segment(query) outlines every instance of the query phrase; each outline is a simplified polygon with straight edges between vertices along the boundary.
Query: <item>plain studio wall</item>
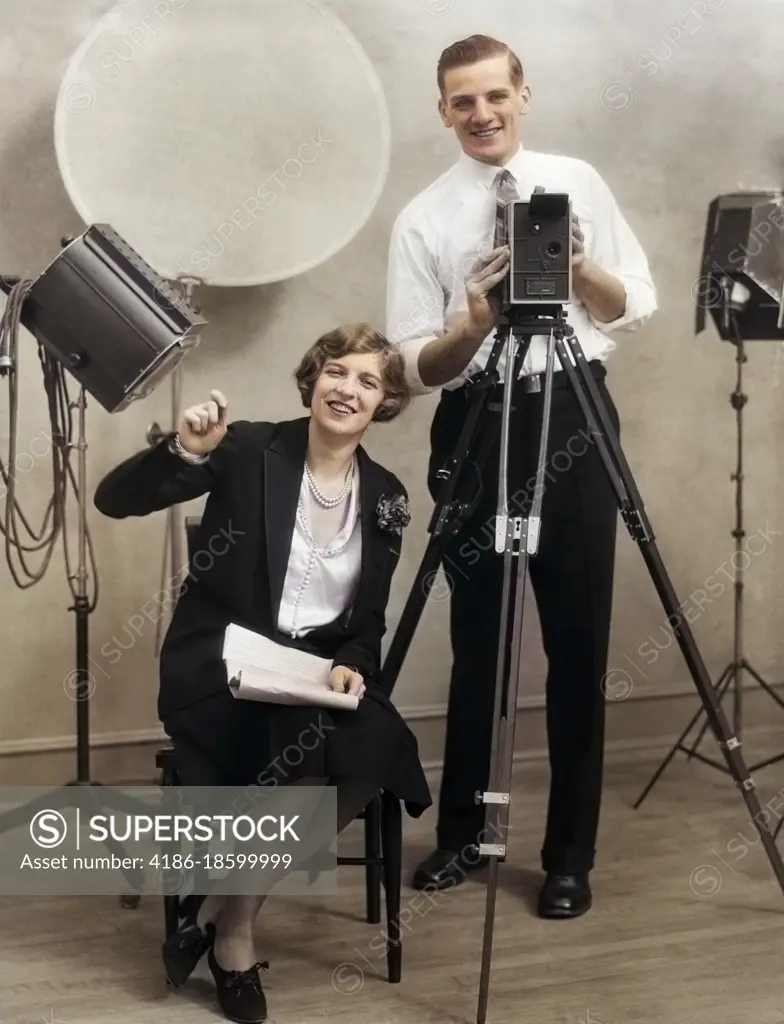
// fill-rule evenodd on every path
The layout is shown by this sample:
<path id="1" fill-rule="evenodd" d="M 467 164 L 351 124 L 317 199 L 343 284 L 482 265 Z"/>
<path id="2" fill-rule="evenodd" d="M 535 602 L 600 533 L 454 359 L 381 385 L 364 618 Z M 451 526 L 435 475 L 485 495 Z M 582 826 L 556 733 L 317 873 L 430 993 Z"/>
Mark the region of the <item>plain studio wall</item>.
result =
<path id="1" fill-rule="evenodd" d="M 226 186 L 226 153 L 245 145 L 249 161 L 279 169 L 277 201 L 232 240 L 219 232 L 223 207 L 214 206 L 214 230 L 192 240 L 204 264 L 254 249 L 283 254 L 290 233 L 305 239 L 315 195 L 322 211 L 313 238 L 351 226 L 340 248 L 307 270 L 282 282 L 251 288 L 207 288 L 201 298 L 209 326 L 185 365 L 183 401 L 203 400 L 214 386 L 228 394 L 232 417 L 283 418 L 303 413 L 291 374 L 301 353 L 320 333 L 341 322 L 366 319 L 383 328 L 387 242 L 400 207 L 457 159 L 457 145 L 438 119 L 435 64 L 444 46 L 476 30 L 498 36 L 518 50 L 533 92 L 533 108 L 523 124 L 526 147 L 586 158 L 604 175 L 649 257 L 660 297 L 660 312 L 641 332 L 618 335 L 608 379 L 622 418 L 622 442 L 656 532 L 658 544 L 713 677 L 732 656 L 734 415 L 728 401 L 735 381 L 734 351 L 710 328 L 695 338 L 693 298 L 708 203 L 726 191 L 781 186 L 784 168 L 779 109 L 784 48 L 784 6 L 769 0 L 596 0 L 483 0 L 481 5 L 462 0 L 335 0 L 324 5 L 356 39 L 373 74 L 346 72 L 344 91 L 323 102 L 316 125 L 308 100 L 327 60 L 316 33 L 302 30 L 298 49 L 280 45 L 275 64 L 232 50 L 232 4 L 226 1 L 225 28 L 200 74 L 225 101 L 223 125 L 196 109 L 183 110 L 178 124 L 163 107 L 158 124 L 127 124 L 144 158 L 124 171 L 111 144 L 81 165 L 91 182 L 139 183 L 137 225 L 152 230 L 155 180 L 168 216 L 192 199 L 187 166 L 172 180 L 176 152 L 200 141 L 218 196 Z M 110 5 L 98 0 L 4 0 L 0 50 L 0 273 L 36 276 L 57 253 L 60 238 L 83 227 L 58 170 L 53 138 L 56 95 L 73 52 Z M 92 726 L 103 774 L 152 773 L 151 752 L 128 758 L 133 744 L 157 737 L 156 616 L 149 603 L 161 586 L 165 514 L 114 523 L 89 510 L 89 526 L 99 573 L 99 603 L 91 620 Z M 74 626 L 60 545 L 42 583 L 22 591 L 1 566 L 2 655 L 0 740 L 3 779 L 55 781 L 70 772 L 73 727 Z M 781 676 L 784 533 L 782 466 L 784 354 L 780 343 L 750 344 L 746 376 L 746 530 L 757 537 L 746 559 L 746 646 L 752 664 L 776 683 Z M 696 705 L 692 685 L 638 550 L 620 524 L 611 664 L 611 742 L 664 749 Z M 438 397 L 429 395 L 394 424 L 372 429 L 366 447 L 406 482 L 414 512 L 388 610 L 391 637 L 426 544 L 431 504 L 425 485 L 428 428 Z M 422 736 L 424 759 L 439 760 L 450 664 L 446 586 L 436 585 L 410 650 L 394 697 Z M 107 51 L 104 80 L 70 96 L 75 111 L 111 122 L 112 104 L 136 71 L 199 6 L 171 0 L 168 20 L 144 27 Z M 169 423 L 169 391 L 166 383 L 147 400 L 114 417 L 90 401 L 88 421 L 89 494 L 106 470 L 144 444 L 150 422 Z M 44 452 L 49 426 L 35 343 L 22 331 L 18 452 Z M 518 734 L 522 753 L 541 751 L 544 665 L 532 595 L 526 617 L 526 660 L 519 697 L 527 727 Z M 51 491 L 51 462 L 39 456 L 19 463 L 19 500 L 37 528 Z M 8 452 L 8 387 L 2 382 L 2 456 Z M 275 7 L 259 2 L 254 17 L 273 34 Z M 777 724 L 765 704 L 756 703 L 749 723 Z M 299 149 L 321 129 L 322 158 L 307 163 L 315 149 Z M 252 91 L 235 107 L 240 66 Z M 75 505 L 68 519 L 71 565 L 75 564 Z M 282 160 L 301 160 L 300 173 L 287 175 Z M 494 658 L 488 655 L 488 677 L 476 685 L 492 685 Z"/>

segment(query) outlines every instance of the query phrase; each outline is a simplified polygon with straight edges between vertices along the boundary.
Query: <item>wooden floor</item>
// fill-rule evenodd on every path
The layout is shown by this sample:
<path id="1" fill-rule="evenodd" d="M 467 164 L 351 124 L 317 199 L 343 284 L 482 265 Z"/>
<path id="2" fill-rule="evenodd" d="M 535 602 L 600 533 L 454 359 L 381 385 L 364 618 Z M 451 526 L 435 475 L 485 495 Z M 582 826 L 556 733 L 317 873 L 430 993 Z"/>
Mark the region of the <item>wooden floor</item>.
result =
<path id="1" fill-rule="evenodd" d="M 784 899 L 739 793 L 728 777 L 680 758 L 637 812 L 631 806 L 656 764 L 610 762 L 607 769 L 600 853 L 593 877 L 595 904 L 589 915 L 572 922 L 541 922 L 531 908 L 540 878 L 538 860 L 547 778 L 543 768 L 517 770 L 512 818 L 515 836 L 509 861 L 501 867 L 488 1024 L 784 1024 Z M 365 924 L 362 869 L 342 868 L 340 897 L 269 900 L 259 922 L 259 951 L 271 964 L 264 976 L 271 1021 L 281 1024 L 339 1021 L 343 1024 L 463 1024 L 475 1021 L 485 895 L 481 877 L 428 902 L 406 887 L 403 902 L 412 912 L 404 942 L 403 982 L 397 986 L 386 983 L 377 926 Z M 0 897 L 0 1021 L 4 1024 L 188 1024 L 220 1020 L 206 964 L 178 993 L 166 988 L 159 959 L 162 919 L 160 902 L 147 896 L 137 910 L 124 910 L 111 898 L 32 899 Z M 430 847 L 434 814 L 420 822 L 406 821 L 406 858 L 408 870 Z M 762 771 L 756 780 L 760 801 L 784 806 L 784 764 Z M 342 844 L 343 852 L 359 852 L 360 827 L 354 825 Z"/>

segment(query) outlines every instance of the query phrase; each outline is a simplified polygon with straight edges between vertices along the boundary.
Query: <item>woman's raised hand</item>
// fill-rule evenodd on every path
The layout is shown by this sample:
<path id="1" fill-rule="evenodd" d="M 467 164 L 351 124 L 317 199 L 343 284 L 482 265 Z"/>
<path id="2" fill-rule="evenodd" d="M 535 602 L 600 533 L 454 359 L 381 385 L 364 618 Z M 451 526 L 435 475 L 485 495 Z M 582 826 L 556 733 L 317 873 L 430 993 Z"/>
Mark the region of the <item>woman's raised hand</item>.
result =
<path id="1" fill-rule="evenodd" d="M 185 451 L 195 455 L 207 454 L 213 450 L 225 436 L 226 430 L 227 400 L 219 390 L 213 390 L 209 401 L 191 406 L 184 411 L 177 432 L 179 441 Z"/>

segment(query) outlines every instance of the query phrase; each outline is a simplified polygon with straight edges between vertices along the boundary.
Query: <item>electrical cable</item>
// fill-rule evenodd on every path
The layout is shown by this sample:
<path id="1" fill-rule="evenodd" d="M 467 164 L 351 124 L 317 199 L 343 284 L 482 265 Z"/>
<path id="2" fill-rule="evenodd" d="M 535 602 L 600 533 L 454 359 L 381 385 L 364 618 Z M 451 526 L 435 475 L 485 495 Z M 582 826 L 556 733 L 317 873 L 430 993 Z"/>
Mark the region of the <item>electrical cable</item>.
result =
<path id="1" fill-rule="evenodd" d="M 52 465 L 52 491 L 47 503 L 40 529 L 35 532 L 22 508 L 17 494 L 18 474 L 18 418 L 19 398 L 18 355 L 20 318 L 23 304 L 34 282 L 22 279 L 11 288 L 0 322 L 0 351 L 7 355 L 0 376 L 9 380 L 9 435 L 7 459 L 0 458 L 0 475 L 3 480 L 5 505 L 0 521 L 0 530 L 3 534 L 6 559 L 14 582 L 21 589 L 28 589 L 40 582 L 48 570 L 58 541 L 62 535 L 66 575 L 72 594 L 76 598 L 76 578 L 72 571 L 67 525 L 68 489 L 69 482 L 78 506 L 80 490 L 70 458 L 74 445 L 73 404 L 69 398 L 68 383 L 64 369 L 38 341 L 38 352 L 47 400 L 50 429 Z M 86 538 L 95 590 L 89 608 L 91 613 L 97 605 L 98 591 L 96 564 L 91 534 L 88 527 Z M 30 568 L 27 556 L 42 553 L 43 559 L 37 568 Z"/>

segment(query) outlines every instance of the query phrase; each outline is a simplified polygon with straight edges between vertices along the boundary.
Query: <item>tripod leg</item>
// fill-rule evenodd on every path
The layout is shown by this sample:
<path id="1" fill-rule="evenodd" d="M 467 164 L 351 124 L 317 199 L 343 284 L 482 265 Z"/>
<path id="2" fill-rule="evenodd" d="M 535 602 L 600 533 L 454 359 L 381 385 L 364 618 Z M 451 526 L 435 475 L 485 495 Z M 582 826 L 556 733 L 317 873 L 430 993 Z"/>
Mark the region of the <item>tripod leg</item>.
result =
<path id="1" fill-rule="evenodd" d="M 40 797 L 0 815 L 0 834 L 11 831 L 28 824 L 39 811 L 77 806 L 73 794 L 75 789 L 92 790 L 98 783 L 93 783 L 83 787 L 77 783 L 73 783 L 56 790 L 51 790 Z M 112 808 L 133 815 L 144 813 L 146 809 L 144 804 L 125 794 L 113 793 L 110 801 Z"/>
<path id="2" fill-rule="evenodd" d="M 700 707 L 695 713 L 646 786 L 641 794 L 633 805 L 634 809 L 638 809 L 646 797 L 673 759 L 678 750 L 686 752 L 689 758 L 696 756 L 696 750 L 709 724 L 707 720 L 702 727 L 694 744 L 690 749 L 683 746 L 686 737 L 699 719 L 704 713 L 704 708 Z M 726 668 L 717 682 L 716 687 L 720 701 L 726 692 L 731 676 L 732 665 Z"/>
<path id="3" fill-rule="evenodd" d="M 84 787 L 74 784 L 44 794 L 0 816 L 0 833 L 13 831 L 20 827 L 29 826 L 37 814 L 43 811 L 84 806 L 74 798 L 74 790 L 81 790 L 85 792 L 93 814 L 97 814 L 107 809 L 98 801 L 95 786 L 89 785 Z M 121 795 L 117 798 L 109 801 L 113 810 L 121 810 L 129 814 L 137 815 L 145 811 L 144 805 L 126 796 Z M 137 869 L 126 868 L 121 865 L 120 871 L 134 894 L 141 892 L 144 882 L 144 872 Z M 107 836 L 103 844 L 123 862 L 134 859 L 128 857 L 122 844 L 111 836 Z"/>
<path id="4" fill-rule="evenodd" d="M 780 707 L 784 708 L 784 702 L 780 697 L 755 669 L 744 659 L 741 659 L 741 665 L 752 677 L 759 685 Z M 752 770 L 759 770 L 784 760 L 784 752 L 756 763 L 752 766 Z M 775 835 L 777 835 L 781 827 L 781 821 L 779 821 Z"/>
<path id="5" fill-rule="evenodd" d="M 729 664 L 717 681 L 715 688 L 719 702 L 723 700 L 732 682 L 736 679 L 737 665 Z M 707 718 L 700 729 L 692 747 L 689 748 L 687 754 L 687 760 L 690 760 L 695 754 L 709 726 Z"/>
<path id="6" fill-rule="evenodd" d="M 147 812 L 148 806 L 129 794 L 112 788 L 111 795 L 107 797 L 107 802 L 114 811 L 121 811 L 129 815 L 134 815 Z M 99 800 L 98 792 L 102 789 L 108 791 L 108 787 L 102 783 L 94 782 L 89 785 L 94 789 L 94 799 Z"/>
<path id="7" fill-rule="evenodd" d="M 117 856 L 121 862 L 120 872 L 125 879 L 134 894 L 140 894 L 144 886 L 145 875 L 143 870 L 136 868 L 126 868 L 123 862 L 134 859 L 128 857 L 123 845 L 110 834 L 102 841 L 110 853 Z M 129 815 L 138 815 L 144 811 L 143 805 L 122 794 L 113 794 L 109 802 L 111 809 L 117 811 L 122 811 Z M 95 786 L 87 787 L 90 801 L 93 805 L 93 814 L 99 814 L 107 810 L 107 806 L 99 800 L 99 787 Z M 123 894 L 124 900 L 128 894 Z"/>
<path id="8" fill-rule="evenodd" d="M 741 662 L 742 668 L 750 674 L 760 686 L 778 705 L 784 709 L 784 701 L 756 670 L 744 659 Z"/>
<path id="9" fill-rule="evenodd" d="M 684 750 L 683 742 L 698 720 L 705 710 L 701 708 L 695 712 L 693 717 L 667 754 L 641 794 L 633 805 L 634 809 L 639 808 L 650 791 L 669 765 L 673 759 L 678 750 Z"/>
<path id="10" fill-rule="evenodd" d="M 384 692 L 388 694 L 392 692 L 431 589 L 436 578 L 442 555 L 442 545 L 439 538 L 432 537 L 423 556 L 384 662 L 379 683 Z"/>
<path id="11" fill-rule="evenodd" d="M 484 925 L 483 940 L 477 1015 L 477 1024 L 485 1024 L 489 997 L 489 984 L 493 939 L 498 873 L 498 861 L 497 857 L 491 857 L 489 862 L 487 884 L 486 908 Z"/>
<path id="12" fill-rule="evenodd" d="M 551 333 L 548 348 L 545 395 L 535 495 L 531 512 L 526 520 L 507 515 L 506 470 L 508 463 L 509 430 L 512 388 L 521 367 L 521 349 L 517 351 L 513 374 L 506 374 L 501 440 L 498 514 L 496 524 L 496 550 L 500 551 L 503 540 L 504 568 L 500 629 L 497 656 L 490 772 L 487 792 L 476 797 L 487 805 L 484 842 L 479 846 L 480 854 L 490 857 L 477 1014 L 477 1024 L 485 1024 L 488 1000 L 499 861 L 506 859 L 518 688 L 522 662 L 522 635 L 529 554 L 535 554 L 538 544 L 541 503 L 549 430 L 554 352 L 554 339 Z M 508 357 L 507 366 L 513 365 Z"/>
<path id="13" fill-rule="evenodd" d="M 380 676 L 380 685 L 387 694 L 391 693 L 401 669 L 440 564 L 446 541 L 457 534 L 462 524 L 471 514 L 481 496 L 478 492 L 470 502 L 459 502 L 454 498 L 464 464 L 468 459 L 480 472 L 497 437 L 499 427 L 498 418 L 494 412 L 478 432 L 480 419 L 486 408 L 491 388 L 497 381 L 496 367 L 504 346 L 509 344 L 511 325 L 503 324 L 497 331 L 497 336 L 485 370 L 470 381 L 468 406 L 458 440 L 451 455 L 440 469 L 438 475 L 443 481 L 428 529 L 432 535 L 383 664 Z M 517 346 L 514 364 L 515 380 L 530 347 L 532 331 Z"/>
<path id="14" fill-rule="evenodd" d="M 482 395 L 477 395 L 477 400 L 467 416 L 453 455 L 445 464 L 444 471 L 447 477 L 431 518 L 431 538 L 423 556 L 383 664 L 379 683 L 384 692 L 390 695 L 395 685 L 437 574 L 447 542 L 458 532 L 462 524 L 471 514 L 481 495 L 478 491 L 471 502 L 461 502 L 454 499 L 462 466 L 467 458 L 477 469 L 483 466 L 498 435 L 497 416 L 493 415 L 477 439 L 474 434 L 478 412 L 483 408 Z"/>
<path id="15" fill-rule="evenodd" d="M 0 816 L 0 834 L 11 831 L 29 824 L 34 816 L 42 811 L 61 807 L 70 806 L 69 800 L 64 796 L 65 791 L 59 791 L 55 792 L 50 792 L 25 804 L 6 812 Z"/>
<path id="16" fill-rule="evenodd" d="M 512 777 L 518 681 L 522 662 L 522 625 L 528 562 L 525 553 L 517 554 L 517 570 L 515 586 L 511 594 L 511 565 L 506 565 L 496 683 L 496 711 L 494 717 L 490 778 L 487 793 L 479 794 L 487 805 L 485 843 L 480 845 L 480 853 L 490 858 L 486 894 L 486 904 L 477 1018 L 477 1024 L 485 1024 L 489 992 L 489 980 L 492 952 L 499 860 L 505 860 L 508 840 L 509 798 Z M 520 520 L 509 520 L 509 528 L 515 542 L 520 536 Z M 512 625 L 511 645 L 506 643 L 511 621 Z"/>
<path id="17" fill-rule="evenodd" d="M 575 338 L 570 336 L 570 347 L 574 360 L 574 365 L 561 337 L 556 343 L 560 360 L 598 446 L 601 457 L 617 495 L 620 511 L 632 537 L 638 546 L 677 640 L 730 773 L 741 791 L 752 820 L 760 822 L 762 813 L 753 782 L 740 752 L 740 741 L 732 733 L 689 625 L 680 610 L 681 606 L 658 549 L 631 472 L 618 442 L 595 382 L 588 369 L 583 352 Z M 760 837 L 780 887 L 784 893 L 784 864 L 770 832 L 760 827 Z"/>

